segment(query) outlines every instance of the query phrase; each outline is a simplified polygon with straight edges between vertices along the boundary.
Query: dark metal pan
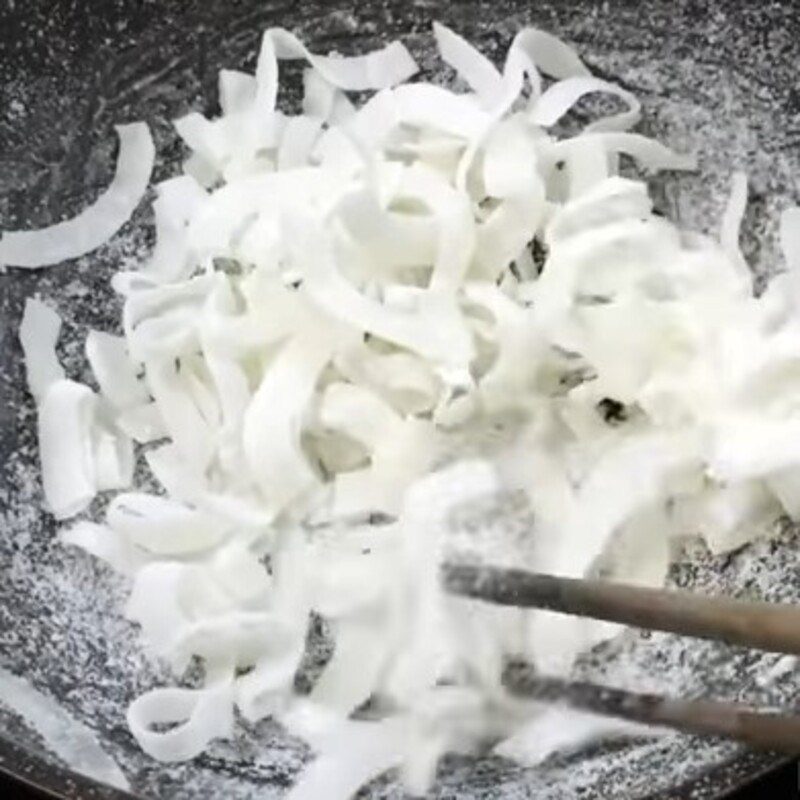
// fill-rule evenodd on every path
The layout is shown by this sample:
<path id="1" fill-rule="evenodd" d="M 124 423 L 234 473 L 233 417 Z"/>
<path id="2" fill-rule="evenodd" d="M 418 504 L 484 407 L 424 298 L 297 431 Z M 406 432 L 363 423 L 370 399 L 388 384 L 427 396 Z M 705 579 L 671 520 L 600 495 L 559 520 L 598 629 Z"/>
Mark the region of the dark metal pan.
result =
<path id="1" fill-rule="evenodd" d="M 155 179 L 172 175 L 182 154 L 167 121 L 191 109 L 214 110 L 216 73 L 220 67 L 253 68 L 259 31 L 273 24 L 294 29 L 318 51 L 357 52 L 391 38 L 402 37 L 426 69 L 436 70 L 429 25 L 438 19 L 453 27 L 498 61 L 516 30 L 532 23 L 574 42 L 593 70 L 638 93 L 645 103 L 645 129 L 678 149 L 698 152 L 700 173 L 667 179 L 654 188 L 662 210 L 691 228 L 715 229 L 732 169 L 743 168 L 751 175 L 752 201 L 746 222 L 746 252 L 759 275 L 778 265 L 773 236 L 776 209 L 797 198 L 800 169 L 800 99 L 796 72 L 800 57 L 800 2 L 750 3 L 744 0 L 652 0 L 645 2 L 570 0 L 476 2 L 381 0 L 374 2 L 277 2 L 273 0 L 96 0 L 24 3 L 6 0 L 0 5 L 0 229 L 43 225 L 78 211 L 108 183 L 113 170 L 113 124 L 143 118 L 153 123 L 160 158 Z M 113 242 L 90 257 L 40 274 L 0 274 L 0 666 L 21 675 L 95 732 L 103 747 L 121 766 L 137 795 L 172 799 L 273 797 L 289 786 L 309 752 L 270 721 L 240 728 L 235 741 L 218 743 L 190 764 L 159 766 L 138 750 L 124 723 L 124 708 L 136 694 L 168 677 L 141 656 L 135 629 L 120 617 L 121 581 L 83 555 L 56 545 L 52 520 L 40 512 L 31 400 L 25 390 L 16 331 L 25 297 L 38 292 L 65 310 L 69 330 L 63 354 L 74 375 L 80 378 L 80 325 L 114 329 L 119 309 L 107 282 L 112 271 L 150 246 L 149 212 L 143 209 Z M 749 753 L 732 743 L 676 735 L 662 740 L 604 744 L 550 757 L 541 767 L 526 769 L 497 758 L 446 758 L 431 796 L 442 798 L 719 798 L 780 762 L 776 755 Z M 791 709 L 800 688 L 800 670 L 779 668 L 775 656 L 670 635 L 629 632 L 583 657 L 576 676 L 584 681 Z M 800 538 L 789 528 L 778 537 L 717 558 L 695 546 L 678 555 L 669 577 L 674 586 L 776 601 L 800 601 Z M 0 768 L 64 797 L 122 797 L 73 774 L 14 713 L 0 706 Z M 399 796 L 388 778 L 369 786 L 365 797 Z"/>

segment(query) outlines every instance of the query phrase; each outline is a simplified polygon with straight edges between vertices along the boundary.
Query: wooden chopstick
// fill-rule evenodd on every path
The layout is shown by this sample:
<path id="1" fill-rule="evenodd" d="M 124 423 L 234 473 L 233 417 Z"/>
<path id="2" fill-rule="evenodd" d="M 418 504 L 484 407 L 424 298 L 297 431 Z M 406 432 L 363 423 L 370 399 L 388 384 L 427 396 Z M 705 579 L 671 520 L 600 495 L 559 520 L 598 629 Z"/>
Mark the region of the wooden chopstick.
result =
<path id="1" fill-rule="evenodd" d="M 502 605 L 543 609 L 561 613 L 587 617 L 649 629 L 720 641 L 773 652 L 800 655 L 800 606 L 705 596 L 688 592 L 645 588 L 597 580 L 565 578 L 519 570 L 459 564 L 445 564 L 442 577 L 446 590 L 453 594 Z"/>
<path id="2" fill-rule="evenodd" d="M 576 682 L 555 678 L 538 676 L 525 664 L 510 664 L 504 672 L 503 681 L 509 693 L 516 697 L 554 703 L 559 702 L 571 707 L 643 724 L 667 727 L 687 733 L 717 736 L 735 739 L 755 749 L 783 752 L 793 754 L 800 752 L 800 716 L 767 712 L 757 712 L 740 705 L 716 701 L 675 699 L 653 694 L 641 694 L 584 682 Z"/>

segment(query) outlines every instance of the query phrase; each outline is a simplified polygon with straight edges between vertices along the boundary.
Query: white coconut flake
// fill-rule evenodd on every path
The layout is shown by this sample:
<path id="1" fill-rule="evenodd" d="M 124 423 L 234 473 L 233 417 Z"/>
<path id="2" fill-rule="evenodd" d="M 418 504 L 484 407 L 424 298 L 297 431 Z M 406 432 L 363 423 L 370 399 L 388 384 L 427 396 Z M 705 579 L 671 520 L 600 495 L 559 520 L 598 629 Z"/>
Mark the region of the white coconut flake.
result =
<path id="1" fill-rule="evenodd" d="M 288 793 L 287 800 L 314 800 L 324 797 L 334 800 L 344 800 L 355 794 L 360 787 L 398 764 L 402 759 L 402 724 L 390 719 L 379 723 L 348 721 L 337 726 L 333 734 L 326 737 L 323 750 Z"/>
<path id="2" fill-rule="evenodd" d="M 96 487 L 99 492 L 127 488 L 132 484 L 134 470 L 134 461 L 133 444 L 131 438 L 115 430 L 111 430 L 97 423 L 92 433 L 92 445 Z"/>
<path id="3" fill-rule="evenodd" d="M 434 22 L 433 31 L 441 58 L 455 70 L 478 96 L 485 107 L 502 91 L 502 79 L 500 74 L 491 62 L 469 43 L 453 31 L 440 23 Z"/>
<path id="4" fill-rule="evenodd" d="M 222 69 L 219 74 L 219 100 L 223 115 L 234 114 L 247 109 L 255 100 L 257 88 L 257 82 L 254 76 L 236 70 Z"/>
<path id="5" fill-rule="evenodd" d="M 232 687 L 228 681 L 216 686 L 201 690 L 173 688 L 159 688 L 142 695 L 131 704 L 127 716 L 128 725 L 142 749 L 157 760 L 165 762 L 188 760 L 201 753 L 213 738 L 229 738 L 233 732 L 233 714 Z M 173 723 L 177 725 L 164 733 L 151 730 L 155 724 Z"/>
<path id="6" fill-rule="evenodd" d="M 189 175 L 184 175 L 164 181 L 156 186 L 157 197 L 153 204 L 156 228 L 156 245 L 151 257 L 141 272 L 157 281 L 174 280 L 187 277 L 189 257 L 187 234 L 187 223 L 207 199 L 207 194 L 199 182 Z"/>
<path id="7" fill-rule="evenodd" d="M 119 142 L 119 151 L 114 178 L 108 188 L 94 204 L 72 219 L 36 231 L 5 232 L 0 240 L 0 264 L 17 267 L 38 268 L 48 266 L 83 255 L 103 245 L 127 222 L 145 194 L 153 167 L 155 150 L 147 125 L 142 122 L 116 126 Z"/>
<path id="8" fill-rule="evenodd" d="M 334 258 L 324 237 L 313 222 L 298 216 L 287 218 L 293 242 L 315 241 L 316 247 L 312 250 L 307 247 L 296 248 L 297 262 L 305 277 L 304 287 L 312 300 L 333 317 L 375 335 L 445 364 L 460 368 L 468 362 L 471 348 L 464 331 L 459 328 L 457 311 L 445 296 L 431 296 L 419 303 L 419 313 L 407 313 L 390 308 L 361 294 L 341 276 L 334 262 Z"/>
<path id="9" fill-rule="evenodd" d="M 573 48 L 552 34 L 536 28 L 526 28 L 517 34 L 509 50 L 509 56 L 517 50 L 525 53 L 538 70 L 547 75 L 560 80 L 565 80 L 575 77 L 589 76 L 589 71 Z"/>
<path id="10" fill-rule="evenodd" d="M 748 186 L 746 173 L 738 172 L 733 175 L 731 193 L 722 220 L 720 234 L 720 242 L 732 263 L 736 264 L 745 274 L 749 273 L 747 266 L 739 246 L 740 229 L 746 208 L 748 195 Z"/>
<path id="11" fill-rule="evenodd" d="M 141 443 L 147 443 L 167 437 L 167 432 L 160 412 L 154 401 L 122 410 L 117 416 L 116 421 L 117 427 L 135 441 Z"/>
<path id="12" fill-rule="evenodd" d="M 73 516 L 88 507 L 97 490 L 96 478 L 92 446 L 92 427 L 96 410 L 96 395 L 87 387 L 69 380 L 58 380 L 49 387 L 39 407 L 38 420 L 39 442 L 43 487 L 48 509 L 59 519 Z"/>
<path id="13" fill-rule="evenodd" d="M 60 533 L 59 538 L 64 544 L 75 546 L 106 563 L 117 572 L 127 576 L 132 575 L 147 562 L 147 555 L 136 549 L 126 536 L 106 526 L 84 521 L 64 530 Z"/>
<path id="14" fill-rule="evenodd" d="M 245 414 L 243 432 L 245 453 L 252 477 L 261 490 L 268 507 L 277 515 L 285 506 L 314 485 L 317 479 L 299 445 L 303 418 L 309 404 L 315 383 L 331 356 L 330 344 L 323 339 L 307 341 L 296 339 L 286 345 L 264 377 Z"/>
<path id="15" fill-rule="evenodd" d="M 57 313 L 46 304 L 34 298 L 28 298 L 26 302 L 22 320 L 20 324 L 19 337 L 24 354 L 28 385 L 31 393 L 36 401 L 40 402 L 50 385 L 65 378 L 65 373 L 58 359 L 55 349 L 61 327 L 61 320 Z"/>
<path id="16" fill-rule="evenodd" d="M 587 126 L 586 131 L 625 131 L 639 121 L 641 107 L 637 99 L 629 92 L 609 82 L 589 77 L 576 77 L 560 81 L 545 92 L 536 102 L 531 112 L 530 118 L 533 123 L 547 127 L 554 125 L 561 118 L 585 95 L 598 92 L 616 95 L 629 106 L 629 110 L 597 121 Z"/>
<path id="17" fill-rule="evenodd" d="M 78 721 L 53 699 L 36 690 L 29 682 L 5 670 L 0 669 L 0 701 L 17 713 L 41 735 L 46 746 L 60 759 L 79 774 L 121 790 L 128 790 L 130 785 L 125 775 L 115 761 L 100 745 L 94 731 Z"/>
<path id="18" fill-rule="evenodd" d="M 784 211 L 781 216 L 780 223 L 780 239 L 781 245 L 787 264 L 792 271 L 796 273 L 800 270 L 800 208 L 791 208 Z"/>
<path id="19" fill-rule="evenodd" d="M 327 122 L 332 116 L 338 97 L 343 96 L 338 93 L 335 87 L 323 78 L 316 70 L 310 68 L 303 71 L 303 83 L 304 89 L 302 109 L 305 115 Z"/>
<path id="20" fill-rule="evenodd" d="M 146 365 L 147 381 L 165 430 L 185 460 L 187 470 L 198 476 L 202 474 L 212 457 L 212 436 L 208 421 L 204 419 L 186 388 L 185 382 L 173 363 L 165 362 L 153 362 Z"/>
<path id="21" fill-rule="evenodd" d="M 277 156 L 277 165 L 280 170 L 290 169 L 306 165 L 316 142 L 322 130 L 322 119 L 306 116 L 297 116 L 289 119 L 283 133 Z"/>
<path id="22" fill-rule="evenodd" d="M 269 29 L 265 34 L 265 38 L 272 38 L 278 59 L 304 58 L 328 83 L 339 88 L 355 91 L 389 88 L 406 80 L 416 73 L 418 67 L 407 50 L 400 42 L 394 42 L 381 49 L 365 55 L 352 57 L 334 56 L 321 56 L 310 53 L 296 36 L 283 29 Z"/>
<path id="23" fill-rule="evenodd" d="M 139 378 L 137 368 L 129 357 L 125 338 L 91 329 L 87 335 L 85 344 L 86 356 L 102 394 L 117 408 L 122 409 L 145 403 L 149 398 L 146 390 Z"/>
<path id="24" fill-rule="evenodd" d="M 573 145 L 578 142 L 597 142 L 610 154 L 624 154 L 633 158 L 642 166 L 651 171 L 668 170 L 696 170 L 696 161 L 693 156 L 676 153 L 657 141 L 633 132 L 587 132 L 574 140 L 570 139 L 554 143 L 549 151 L 551 160 L 556 161 L 566 156 Z"/>
<path id="25" fill-rule="evenodd" d="M 122 534 L 135 545 L 149 552 L 162 555 L 179 555 L 206 550 L 220 543 L 228 532 L 223 520 L 174 501 L 157 496 L 135 493 L 118 494 L 109 506 L 106 518 L 107 524 L 115 531 Z"/>
<path id="26" fill-rule="evenodd" d="M 454 95 L 441 87 L 431 84 L 418 83 L 399 86 L 392 92 L 392 96 L 397 105 L 398 119 L 406 124 L 421 128 L 431 128 L 437 131 L 469 139 L 481 134 L 491 119 L 480 107 L 473 98 L 467 95 Z"/>

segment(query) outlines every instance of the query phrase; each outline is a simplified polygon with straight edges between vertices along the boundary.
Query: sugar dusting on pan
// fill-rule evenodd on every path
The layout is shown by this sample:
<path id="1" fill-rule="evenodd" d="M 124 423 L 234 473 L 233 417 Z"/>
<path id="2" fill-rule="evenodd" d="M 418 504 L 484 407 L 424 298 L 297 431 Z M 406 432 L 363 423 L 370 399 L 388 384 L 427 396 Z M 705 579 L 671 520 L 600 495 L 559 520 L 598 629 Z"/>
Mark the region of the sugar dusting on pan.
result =
<path id="1" fill-rule="evenodd" d="M 70 314 L 62 355 L 69 374 L 84 381 L 81 324 L 110 329 L 119 314 L 107 282 L 112 270 L 148 251 L 147 216 L 141 215 L 108 247 L 61 273 L 0 283 L 0 390 L 3 419 L 0 447 L 4 460 L 0 497 L 3 531 L 14 532 L 0 541 L 0 663 L 58 702 L 69 714 L 91 728 L 139 793 L 172 798 L 278 796 L 290 783 L 308 753 L 268 721 L 241 729 L 235 741 L 217 744 L 190 765 L 155 766 L 137 751 L 124 725 L 124 708 L 137 693 L 167 678 L 140 654 L 135 629 L 114 611 L 121 599 L 121 580 L 85 556 L 54 544 L 52 524 L 37 511 L 41 502 L 30 401 L 25 392 L 15 335 L 23 298 L 35 290 Z M 651 130 L 678 150 L 692 144 L 700 149 L 701 177 L 670 178 L 662 191 L 665 210 L 693 227 L 707 227 L 719 216 L 731 165 L 747 167 L 755 186 L 757 223 L 747 225 L 750 254 L 764 271 L 777 261 L 766 219 L 775 218 L 773 205 L 790 196 L 792 175 L 800 174 L 797 148 L 789 149 L 772 129 L 781 130 L 780 87 L 792 84 L 773 60 L 775 91 L 763 86 L 761 73 L 739 86 L 724 65 L 737 42 L 708 40 L 709 60 L 699 65 L 690 51 L 674 60 L 655 32 L 638 39 L 639 53 L 613 48 L 636 23 L 617 15 L 605 42 L 597 42 L 604 19 L 575 5 L 572 10 L 538 9 L 536 23 L 577 42 L 590 64 L 636 89 L 643 97 Z M 637 797 L 673 788 L 727 761 L 737 751 L 734 745 L 671 736 L 660 740 L 554 755 L 537 769 L 526 769 L 494 757 L 476 761 L 449 757 L 442 767 L 433 796 L 499 798 Z M 792 664 L 776 657 L 703 643 L 688 644 L 677 637 L 628 633 L 583 658 L 578 675 L 625 688 L 734 699 L 770 706 L 790 707 L 800 684 Z M 772 599 L 800 600 L 798 537 L 788 529 L 777 540 L 760 542 L 730 556 L 713 557 L 692 545 L 675 566 L 670 577 L 676 585 Z M 490 50 L 493 43 L 501 53 L 512 33 L 530 19 L 495 7 L 491 13 L 508 21 L 492 26 L 473 10 L 460 21 L 438 4 L 410 11 L 390 2 L 356 15 L 344 11 L 329 21 L 331 48 L 355 33 L 362 33 L 359 48 L 380 30 L 390 37 L 413 28 L 426 31 L 407 40 L 414 50 L 428 46 L 429 19 L 441 18 Z M 131 82 L 141 87 L 124 101 L 131 120 L 155 107 L 175 117 L 176 103 L 192 103 L 197 84 L 186 75 L 198 66 L 189 64 L 151 83 L 128 64 Z M 231 48 L 225 53 L 211 47 L 216 64 L 205 79 L 207 91 L 216 66 L 237 64 L 255 45 L 257 31 L 270 20 L 268 7 L 240 15 L 248 22 L 230 26 Z M 48 162 L 47 146 L 39 147 L 44 169 L 24 160 L 29 148 L 20 148 L 15 180 L 24 184 L 28 168 L 40 178 L 31 196 L 47 196 L 47 176 L 64 172 L 57 180 L 69 186 L 69 147 Z M 85 143 L 98 190 L 111 171 L 110 136 Z M 20 129 L 48 89 L 16 82 L 13 111 Z M 21 211 L 7 205 L 0 210 L 49 222 L 47 204 L 30 199 Z M 508 536 L 521 509 L 512 508 L 494 517 L 498 538 Z M 367 797 L 399 797 L 396 785 L 381 779 L 363 793 Z M 168 54 L 153 54 L 154 70 L 190 44 L 181 39 Z M 707 31 L 731 30 L 731 20 L 700 20 Z M 314 34 L 315 19 L 297 19 L 300 34 Z M 103 118 L 107 126 L 121 114 L 118 108 Z M 475 509 L 482 525 L 493 515 Z M 28 741 L 35 750 L 43 743 L 33 734 Z M 652 52 L 662 53 L 654 71 Z M 71 200 L 87 196 L 79 189 Z M 746 115 L 747 125 L 733 121 Z"/>

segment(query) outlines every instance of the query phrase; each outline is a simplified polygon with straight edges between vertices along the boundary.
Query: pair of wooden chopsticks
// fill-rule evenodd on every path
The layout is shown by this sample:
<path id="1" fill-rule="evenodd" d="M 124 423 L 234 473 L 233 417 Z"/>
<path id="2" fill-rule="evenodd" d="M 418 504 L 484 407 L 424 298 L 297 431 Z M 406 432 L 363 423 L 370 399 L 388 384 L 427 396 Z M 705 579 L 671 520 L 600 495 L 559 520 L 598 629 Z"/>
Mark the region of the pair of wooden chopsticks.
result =
<path id="1" fill-rule="evenodd" d="M 775 652 L 800 655 L 800 607 L 705 596 L 684 592 L 642 588 L 595 580 L 570 579 L 516 570 L 449 563 L 443 567 L 444 588 L 452 594 L 502 605 L 541 609 L 729 643 Z M 755 748 L 794 753 L 800 752 L 800 716 L 755 711 L 740 705 L 715 701 L 689 700 L 629 692 L 619 689 L 538 676 L 527 666 L 511 664 L 504 675 L 504 682 L 511 694 L 547 701 L 561 701 L 578 708 L 638 722 L 669 727 L 686 732 L 735 738 Z"/>

